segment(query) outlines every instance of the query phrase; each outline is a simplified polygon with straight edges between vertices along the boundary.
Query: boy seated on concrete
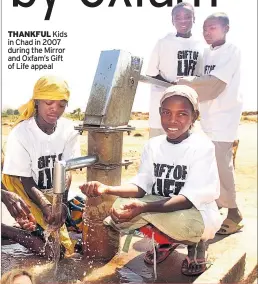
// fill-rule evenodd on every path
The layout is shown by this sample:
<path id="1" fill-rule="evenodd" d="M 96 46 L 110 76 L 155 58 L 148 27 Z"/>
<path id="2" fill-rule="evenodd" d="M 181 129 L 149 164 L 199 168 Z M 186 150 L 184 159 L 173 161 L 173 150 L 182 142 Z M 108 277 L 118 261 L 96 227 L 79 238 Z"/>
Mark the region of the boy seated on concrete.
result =
<path id="1" fill-rule="evenodd" d="M 196 133 L 191 133 L 191 129 L 199 114 L 198 109 L 197 94 L 192 88 L 185 86 L 174 86 L 167 88 L 160 102 L 160 111 L 161 123 L 166 135 L 151 138 L 146 144 L 142 155 L 140 168 L 137 175 L 130 184 L 118 186 L 107 186 L 96 181 L 88 182 L 80 187 L 83 193 L 88 197 L 95 197 L 105 194 L 120 196 L 115 202 L 111 210 L 111 217 L 103 221 L 120 230 L 128 230 L 138 229 L 145 234 L 151 226 L 154 233 L 154 237 L 157 242 L 162 235 L 166 240 L 156 246 L 157 258 L 157 263 L 163 261 L 180 243 L 188 245 L 188 255 L 182 263 L 182 273 L 186 275 L 197 275 L 203 273 L 206 269 L 207 260 L 205 254 L 205 241 L 214 238 L 216 231 L 220 228 L 222 221 L 215 201 L 219 196 L 219 180 L 214 145 L 206 136 Z M 145 256 L 145 263 L 154 264 L 154 251 L 148 251 Z"/>

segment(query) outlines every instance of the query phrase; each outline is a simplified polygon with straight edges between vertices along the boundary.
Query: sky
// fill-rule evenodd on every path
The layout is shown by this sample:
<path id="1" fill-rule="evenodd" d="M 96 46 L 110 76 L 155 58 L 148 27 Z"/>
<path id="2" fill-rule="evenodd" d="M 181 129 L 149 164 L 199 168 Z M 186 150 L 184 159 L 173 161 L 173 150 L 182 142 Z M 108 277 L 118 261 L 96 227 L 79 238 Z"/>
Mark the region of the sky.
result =
<path id="1" fill-rule="evenodd" d="M 137 0 L 130 0 L 133 7 L 126 7 L 124 0 L 115 1 L 114 7 L 108 7 L 110 0 L 104 0 L 100 6 L 93 8 L 89 8 L 80 0 L 55 0 L 50 20 L 44 20 L 47 10 L 47 0 L 36 0 L 30 8 L 13 7 L 13 1 L 2 1 L 2 109 L 7 107 L 16 108 L 25 103 L 32 97 L 33 87 L 36 81 L 43 75 L 52 74 L 65 78 L 71 88 L 71 95 L 67 110 L 71 111 L 79 107 L 85 112 L 87 102 L 98 63 L 100 52 L 106 50 L 121 49 L 129 52 L 133 55 L 143 57 L 142 75 L 146 69 L 151 52 L 158 39 L 175 30 L 171 22 L 171 7 L 166 7 L 159 8 L 153 7 L 149 0 L 143 0 L 143 7 L 137 7 Z M 244 111 L 257 110 L 257 0 L 248 0 L 248 7 L 245 0 L 217 0 L 217 7 L 211 7 L 211 0 L 200 0 L 200 6 L 195 8 L 196 19 L 193 29 L 193 35 L 203 41 L 202 30 L 203 22 L 208 15 L 215 12 L 226 12 L 230 19 L 230 29 L 227 40 L 235 44 L 241 49 L 242 57 L 241 90 L 244 96 Z M 8 47 L 8 31 L 25 31 L 27 30 L 62 31 L 67 32 L 67 37 L 61 39 L 60 47 L 65 48 L 64 58 L 63 62 L 54 62 L 54 70 L 44 70 L 40 71 L 30 70 L 8 70 Z M 150 92 L 150 85 L 141 83 L 138 86 L 132 111 L 148 112 Z M 169 1 L 175 5 L 177 1 Z M 194 1 L 189 0 L 188 2 L 194 4 Z M 155 0 L 160 3 L 165 1 Z"/>

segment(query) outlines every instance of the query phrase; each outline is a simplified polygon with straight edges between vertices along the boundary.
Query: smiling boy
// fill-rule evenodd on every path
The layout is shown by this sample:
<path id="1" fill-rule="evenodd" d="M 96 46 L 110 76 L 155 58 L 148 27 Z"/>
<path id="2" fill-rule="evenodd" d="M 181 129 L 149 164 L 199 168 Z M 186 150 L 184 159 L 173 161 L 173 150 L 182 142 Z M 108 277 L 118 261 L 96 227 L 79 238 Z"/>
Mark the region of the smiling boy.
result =
<path id="1" fill-rule="evenodd" d="M 176 33 L 170 33 L 166 36 L 158 41 L 151 55 L 146 74 L 154 78 L 168 82 L 175 81 L 178 76 L 191 76 L 200 75 L 201 73 L 203 50 L 204 49 L 201 43 L 192 36 L 192 27 L 195 21 L 194 9 L 192 5 L 186 2 L 182 2 L 173 7 L 171 15 L 172 19 L 172 23 L 176 29 Z M 149 136 L 152 137 L 163 134 L 165 133 L 161 125 L 159 114 L 159 102 L 165 89 L 154 85 L 151 90 L 149 113 L 149 123 L 150 131 Z"/>
<path id="2" fill-rule="evenodd" d="M 200 104 L 201 125 L 204 132 L 208 135 L 215 145 L 216 155 L 220 179 L 220 197 L 216 203 L 221 207 L 228 208 L 228 212 L 227 217 L 224 221 L 221 228 L 218 232 L 220 234 L 231 234 L 236 232 L 243 227 L 242 220 L 242 216 L 236 202 L 236 196 L 232 149 L 233 143 L 237 138 L 237 132 L 240 121 L 243 103 L 242 96 L 239 90 L 240 80 L 240 51 L 235 45 L 226 42 L 226 36 L 229 30 L 229 17 L 224 13 L 216 13 L 209 16 L 205 21 L 203 27 L 203 34 L 206 42 L 211 46 L 204 51 L 204 62 L 203 75 L 200 77 L 186 77 L 177 81 L 177 84 L 187 85 L 193 88 L 197 91 Z"/>
<path id="3" fill-rule="evenodd" d="M 205 254 L 205 240 L 213 239 L 222 222 L 215 200 L 219 197 L 219 180 L 214 145 L 207 137 L 198 133 L 192 133 L 191 129 L 199 114 L 198 109 L 197 93 L 192 88 L 185 86 L 172 86 L 166 90 L 160 102 L 160 117 L 162 126 L 166 134 L 151 138 L 147 143 L 144 148 L 138 173 L 131 183 L 118 186 L 109 186 L 96 181 L 89 182 L 80 187 L 83 193 L 89 198 L 107 194 L 119 196 L 111 210 L 111 217 L 106 218 L 105 223 L 120 230 L 126 229 L 131 230 L 140 228 L 143 233 L 147 226 L 154 226 L 156 235 L 165 235 L 165 242 L 161 243 L 155 239 L 160 244 L 156 246 L 157 263 L 162 262 L 175 248 L 178 243 L 187 244 L 188 254 L 182 264 L 181 272 L 186 275 L 197 275 L 203 273 L 207 268 L 207 260 Z M 149 264 L 153 264 L 153 251 L 148 251 L 144 259 Z"/>

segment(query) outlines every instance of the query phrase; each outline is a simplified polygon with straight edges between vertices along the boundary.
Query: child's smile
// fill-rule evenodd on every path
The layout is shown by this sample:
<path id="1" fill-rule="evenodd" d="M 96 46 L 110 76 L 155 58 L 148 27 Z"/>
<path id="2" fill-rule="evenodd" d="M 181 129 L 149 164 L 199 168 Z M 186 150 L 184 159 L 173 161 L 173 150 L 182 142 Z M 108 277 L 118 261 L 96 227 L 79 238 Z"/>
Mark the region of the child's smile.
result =
<path id="1" fill-rule="evenodd" d="M 191 127 L 194 120 L 194 115 L 193 108 L 190 102 L 187 98 L 180 96 L 175 95 L 168 98 L 162 103 L 162 107 L 160 108 L 161 122 L 162 126 L 166 133 L 168 137 L 172 140 L 177 140 L 177 142 L 181 142 L 183 140 L 188 137 L 188 131 Z"/>

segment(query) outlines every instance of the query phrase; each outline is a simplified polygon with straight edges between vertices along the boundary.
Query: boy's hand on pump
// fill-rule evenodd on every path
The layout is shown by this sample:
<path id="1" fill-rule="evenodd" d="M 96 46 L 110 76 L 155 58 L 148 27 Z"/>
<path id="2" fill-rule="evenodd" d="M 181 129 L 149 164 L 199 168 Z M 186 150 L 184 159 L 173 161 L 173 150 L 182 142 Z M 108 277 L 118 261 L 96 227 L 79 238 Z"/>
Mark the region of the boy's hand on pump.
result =
<path id="1" fill-rule="evenodd" d="M 119 223 L 128 222 L 137 216 L 145 212 L 146 204 L 145 202 L 137 201 L 131 201 L 133 202 L 124 205 L 119 209 L 112 208 L 110 212 L 111 217 L 112 219 L 115 223 Z"/>
<path id="2" fill-rule="evenodd" d="M 79 187 L 84 194 L 88 197 L 97 197 L 102 195 L 103 194 L 107 193 L 108 187 L 108 186 L 97 181 L 91 181 Z"/>

